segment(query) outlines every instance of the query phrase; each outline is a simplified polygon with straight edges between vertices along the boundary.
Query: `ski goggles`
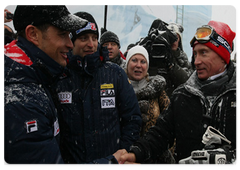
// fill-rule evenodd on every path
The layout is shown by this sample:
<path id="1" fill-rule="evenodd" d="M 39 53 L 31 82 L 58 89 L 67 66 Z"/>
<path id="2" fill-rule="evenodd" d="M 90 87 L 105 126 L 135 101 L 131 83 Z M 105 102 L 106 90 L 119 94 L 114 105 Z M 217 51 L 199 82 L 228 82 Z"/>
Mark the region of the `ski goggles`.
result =
<path id="1" fill-rule="evenodd" d="M 203 25 L 202 27 L 198 28 L 193 38 L 190 43 L 190 44 L 192 48 L 194 44 L 196 40 L 197 41 L 202 44 L 202 43 L 206 43 L 210 41 L 216 46 L 218 46 L 220 45 L 227 49 L 230 54 L 231 54 L 232 50 L 228 42 L 221 36 L 217 33 L 216 32 L 211 26 L 207 25 Z M 213 41 L 215 42 L 212 42 Z"/>

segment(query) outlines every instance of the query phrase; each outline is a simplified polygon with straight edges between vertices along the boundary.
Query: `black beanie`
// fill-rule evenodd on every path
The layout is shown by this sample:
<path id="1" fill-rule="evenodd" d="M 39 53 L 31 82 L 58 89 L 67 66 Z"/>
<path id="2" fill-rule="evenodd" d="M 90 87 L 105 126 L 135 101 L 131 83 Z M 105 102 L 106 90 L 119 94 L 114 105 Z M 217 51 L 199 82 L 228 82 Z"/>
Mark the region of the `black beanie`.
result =
<path id="1" fill-rule="evenodd" d="M 117 44 L 119 47 L 120 50 L 120 42 L 118 36 L 114 33 L 110 31 L 107 31 L 105 32 L 101 35 L 100 42 L 101 46 L 102 45 L 107 42 L 113 42 L 117 43 Z"/>
<path id="2" fill-rule="evenodd" d="M 79 29 L 71 33 L 72 34 L 71 39 L 73 43 L 74 43 L 74 42 L 77 38 L 78 37 L 84 34 L 89 33 L 93 33 L 97 35 L 97 38 L 99 38 L 99 36 L 98 27 L 96 22 L 92 15 L 86 12 L 78 12 L 73 15 L 75 15 L 84 19 L 88 20 L 88 25 L 87 23 L 86 27 Z"/>

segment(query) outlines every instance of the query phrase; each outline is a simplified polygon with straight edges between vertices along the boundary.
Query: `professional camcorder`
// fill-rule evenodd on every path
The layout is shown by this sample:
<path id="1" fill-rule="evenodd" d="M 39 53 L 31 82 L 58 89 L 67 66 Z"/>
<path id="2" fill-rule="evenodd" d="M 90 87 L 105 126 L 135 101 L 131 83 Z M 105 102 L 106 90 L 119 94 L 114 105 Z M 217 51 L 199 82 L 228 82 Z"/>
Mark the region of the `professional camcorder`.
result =
<path id="1" fill-rule="evenodd" d="M 163 21 L 159 19 L 155 19 L 157 20 L 154 20 L 149 30 L 148 35 L 147 37 L 141 39 L 138 43 L 140 45 L 144 46 L 147 50 L 149 54 L 149 64 L 150 62 L 149 69 L 149 73 L 150 75 L 154 75 L 159 74 L 159 70 L 161 72 L 167 72 L 167 70 L 170 66 L 172 63 L 171 45 L 176 41 L 177 41 L 177 34 L 167 28 L 168 24 Z"/>

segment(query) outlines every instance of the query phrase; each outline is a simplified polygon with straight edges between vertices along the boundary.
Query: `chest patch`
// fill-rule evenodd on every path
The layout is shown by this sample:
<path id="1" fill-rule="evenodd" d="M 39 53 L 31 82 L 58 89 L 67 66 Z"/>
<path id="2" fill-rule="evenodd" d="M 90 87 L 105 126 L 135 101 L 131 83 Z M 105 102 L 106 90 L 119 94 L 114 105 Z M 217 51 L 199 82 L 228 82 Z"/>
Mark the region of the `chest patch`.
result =
<path id="1" fill-rule="evenodd" d="M 37 121 L 36 120 L 33 120 L 29 121 L 25 123 L 26 125 L 27 133 L 29 133 L 33 132 L 38 131 Z"/>
<path id="2" fill-rule="evenodd" d="M 111 108 L 115 108 L 115 94 L 114 85 L 112 84 L 103 84 L 100 86 L 100 90 L 101 104 L 101 108 L 104 109 Z"/>
<path id="3" fill-rule="evenodd" d="M 100 91 L 100 96 L 114 96 L 115 94 L 115 93 L 114 89 L 105 89 Z"/>
<path id="4" fill-rule="evenodd" d="M 105 109 L 106 108 L 115 108 L 115 97 L 102 97 L 101 100 L 101 108 Z"/>
<path id="5" fill-rule="evenodd" d="M 62 92 L 58 93 L 59 100 L 61 104 L 65 104 L 72 103 L 72 93 L 70 92 Z"/>

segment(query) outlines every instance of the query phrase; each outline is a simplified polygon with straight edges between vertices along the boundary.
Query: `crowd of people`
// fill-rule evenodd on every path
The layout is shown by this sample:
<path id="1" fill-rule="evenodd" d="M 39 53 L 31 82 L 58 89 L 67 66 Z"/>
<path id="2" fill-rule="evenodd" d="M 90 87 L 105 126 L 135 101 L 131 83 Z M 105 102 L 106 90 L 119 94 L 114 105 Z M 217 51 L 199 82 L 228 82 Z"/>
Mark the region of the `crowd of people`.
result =
<path id="1" fill-rule="evenodd" d="M 120 50 L 121 46 L 119 38 L 112 30 L 106 30 L 100 36 L 98 24 L 90 13 L 83 11 L 71 14 L 65 6 L 17 6 L 13 15 L 5 8 L 4 13 L 4 22 L 13 22 L 16 35 L 9 26 L 4 25 L 4 115 L 4 154 L 6 163 L 48 163 L 114 164 L 131 163 L 160 164 L 229 164 L 234 162 L 236 158 L 236 65 L 230 60 L 233 49 L 233 41 L 236 35 L 227 24 L 217 21 L 211 21 L 198 28 L 190 44 L 193 51 L 191 62 L 182 48 L 182 33 L 184 29 L 181 25 L 174 23 L 167 23 L 159 19 L 154 20 L 146 36 L 137 42 L 133 42 L 123 54 Z"/>

